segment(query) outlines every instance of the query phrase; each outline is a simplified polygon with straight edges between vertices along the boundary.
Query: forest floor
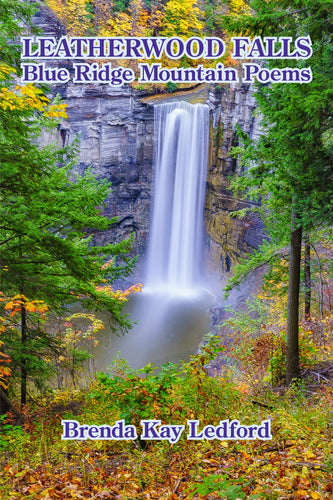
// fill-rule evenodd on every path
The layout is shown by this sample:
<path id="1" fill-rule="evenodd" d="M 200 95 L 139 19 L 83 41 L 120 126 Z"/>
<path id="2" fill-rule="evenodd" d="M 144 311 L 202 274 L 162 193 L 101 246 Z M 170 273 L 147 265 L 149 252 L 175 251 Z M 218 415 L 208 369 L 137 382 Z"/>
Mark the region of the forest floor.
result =
<path id="1" fill-rule="evenodd" d="M 228 367 L 216 377 L 206 375 L 207 360 L 219 351 L 216 341 L 211 339 L 200 354 L 180 365 L 168 364 L 156 375 L 150 365 L 138 372 L 131 370 L 120 360 L 114 363 L 109 375 L 101 374 L 85 389 L 51 391 L 42 398 L 30 401 L 23 412 L 24 425 L 16 425 L 15 419 L 2 419 L 0 489 L 0 498 L 4 500 L 125 499 L 255 499 L 333 499 L 333 364 L 323 363 L 304 370 L 303 379 L 288 389 L 282 385 L 274 388 L 262 379 L 248 381 Z M 270 421 L 272 438 L 248 440 L 244 439 L 187 439 L 187 420 L 199 420 L 199 432 L 206 425 L 218 426 L 219 422 L 227 419 L 240 421 L 240 425 L 258 425 L 266 421 Z M 100 425 L 113 425 L 119 418 L 136 427 L 139 438 L 120 440 L 62 440 L 62 419 L 75 419 L 81 424 Z M 174 443 L 164 440 L 139 440 L 143 419 L 161 420 L 162 424 L 184 425 L 185 429 L 178 441 Z"/>

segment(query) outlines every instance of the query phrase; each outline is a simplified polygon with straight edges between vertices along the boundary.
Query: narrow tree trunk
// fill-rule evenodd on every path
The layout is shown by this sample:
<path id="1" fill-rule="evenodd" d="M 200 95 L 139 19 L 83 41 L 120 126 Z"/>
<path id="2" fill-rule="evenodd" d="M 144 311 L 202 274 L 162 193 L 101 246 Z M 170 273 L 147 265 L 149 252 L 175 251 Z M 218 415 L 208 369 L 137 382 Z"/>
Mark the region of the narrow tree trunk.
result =
<path id="1" fill-rule="evenodd" d="M 26 404 L 27 384 L 27 366 L 25 354 L 25 344 L 27 340 L 27 332 L 26 309 L 22 304 L 21 309 L 21 340 L 22 348 L 21 371 L 21 408 Z"/>
<path id="2" fill-rule="evenodd" d="M 5 414 L 10 410 L 11 406 L 10 399 L 9 401 L 8 395 L 8 391 L 0 386 L 0 415 L 4 415 Z"/>
<path id="3" fill-rule="evenodd" d="M 72 381 L 74 389 L 76 388 L 75 379 L 75 350 L 73 350 L 72 357 L 72 362 L 71 373 Z"/>
<path id="4" fill-rule="evenodd" d="M 94 34 L 97 35 L 98 29 L 98 18 L 99 16 L 98 7 L 95 1 L 94 10 Z"/>
<path id="5" fill-rule="evenodd" d="M 25 352 L 26 346 L 25 346 L 27 339 L 27 313 L 26 309 L 24 305 L 23 298 L 25 290 L 24 287 L 24 279 L 21 275 L 20 290 L 22 303 L 21 301 L 21 408 L 26 404 L 27 384 L 27 364 Z M 22 260 L 22 256 L 23 257 L 21 240 L 21 236 L 19 236 L 19 255 Z"/>
<path id="6" fill-rule="evenodd" d="M 10 410 L 15 415 L 16 419 L 16 420 L 19 424 L 23 424 L 24 423 L 24 419 L 23 417 L 16 409 L 12 404 L 8 397 L 7 389 L 6 391 L 5 389 L 0 387 L 0 415 L 2 415 L 6 413 Z"/>
<path id="7" fill-rule="evenodd" d="M 311 270 L 310 247 L 310 240 L 307 232 L 304 236 L 304 274 L 305 296 L 305 304 L 304 311 L 305 321 L 311 321 Z"/>
<path id="8" fill-rule="evenodd" d="M 314 251 L 316 255 L 318 263 L 319 275 L 319 311 L 321 320 L 323 319 L 324 315 L 324 291 L 323 268 L 322 263 L 319 255 L 317 251 L 315 246 L 313 246 Z M 324 329 L 324 325 L 322 320 L 320 323 L 320 340 L 323 341 Z"/>
<path id="9" fill-rule="evenodd" d="M 296 227 L 296 218 L 294 212 L 292 215 L 292 226 L 290 252 L 289 275 L 288 298 L 287 321 L 287 342 L 286 365 L 286 382 L 288 386 L 291 383 L 293 379 L 297 378 L 300 372 L 299 365 L 299 301 L 300 279 L 301 254 L 302 234 L 302 227 Z"/>

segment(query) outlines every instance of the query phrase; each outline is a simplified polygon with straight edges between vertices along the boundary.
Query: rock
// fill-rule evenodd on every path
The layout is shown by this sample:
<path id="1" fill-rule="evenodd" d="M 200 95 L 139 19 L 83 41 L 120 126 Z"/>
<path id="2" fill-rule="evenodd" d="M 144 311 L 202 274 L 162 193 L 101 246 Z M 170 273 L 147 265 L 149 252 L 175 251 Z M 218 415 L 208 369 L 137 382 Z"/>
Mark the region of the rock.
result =
<path id="1" fill-rule="evenodd" d="M 255 203 L 237 199 L 229 189 L 229 176 L 242 175 L 241 167 L 231 155 L 231 148 L 237 145 L 236 129 L 237 125 L 253 139 L 260 135 L 259 117 L 255 115 L 256 103 L 252 89 L 249 85 L 231 84 L 219 88 L 211 87 L 209 94 L 209 102 L 211 111 L 210 153 L 208 169 L 205 215 L 206 225 L 206 247 L 209 272 L 222 280 L 223 273 L 231 271 L 236 262 L 258 247 L 265 237 L 261 220 L 255 212 L 251 212 L 245 217 L 240 219 L 232 215 L 233 211 L 248 207 L 255 207 Z"/>

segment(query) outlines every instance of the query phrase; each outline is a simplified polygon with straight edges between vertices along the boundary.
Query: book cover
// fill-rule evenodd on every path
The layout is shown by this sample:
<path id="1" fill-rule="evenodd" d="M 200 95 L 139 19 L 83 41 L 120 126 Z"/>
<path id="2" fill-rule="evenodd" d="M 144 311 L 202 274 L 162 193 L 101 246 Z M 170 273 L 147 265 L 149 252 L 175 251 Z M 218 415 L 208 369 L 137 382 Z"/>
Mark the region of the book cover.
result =
<path id="1" fill-rule="evenodd" d="M 324 499 L 332 496 L 332 252 L 332 101 L 331 1 L 296 2 L 157 0 L 50 0 L 35 2 L 0 1 L 1 155 L 1 234 L 0 397 L 1 499 L 135 498 L 174 499 Z"/>

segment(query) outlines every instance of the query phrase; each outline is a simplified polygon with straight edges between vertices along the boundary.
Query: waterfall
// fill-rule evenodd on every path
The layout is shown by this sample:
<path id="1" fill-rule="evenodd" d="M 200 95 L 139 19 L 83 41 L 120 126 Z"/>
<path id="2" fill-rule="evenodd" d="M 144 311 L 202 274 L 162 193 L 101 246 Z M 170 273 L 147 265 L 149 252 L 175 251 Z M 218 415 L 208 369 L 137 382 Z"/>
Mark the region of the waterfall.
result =
<path id="1" fill-rule="evenodd" d="M 158 366 L 168 361 L 177 362 L 196 352 L 204 334 L 209 328 L 208 308 L 213 296 L 205 287 L 203 276 L 203 217 L 208 151 L 209 113 L 208 106 L 200 104 L 192 105 L 185 102 L 172 103 L 155 105 L 154 195 L 152 207 L 152 218 L 146 260 L 146 276 L 142 293 L 133 295 L 129 304 L 130 319 L 135 323 L 128 336 L 120 337 L 115 348 L 115 352 L 119 350 L 131 366 L 136 368 L 148 363 L 154 363 Z"/>
<path id="2" fill-rule="evenodd" d="M 208 106 L 201 104 L 192 105 L 186 102 L 176 102 L 165 104 L 159 104 L 154 106 L 155 138 L 155 152 L 154 156 L 155 174 L 151 230 L 149 239 L 145 290 L 166 292 L 179 294 L 199 287 L 202 270 L 203 215 L 207 166 L 209 119 Z"/>

